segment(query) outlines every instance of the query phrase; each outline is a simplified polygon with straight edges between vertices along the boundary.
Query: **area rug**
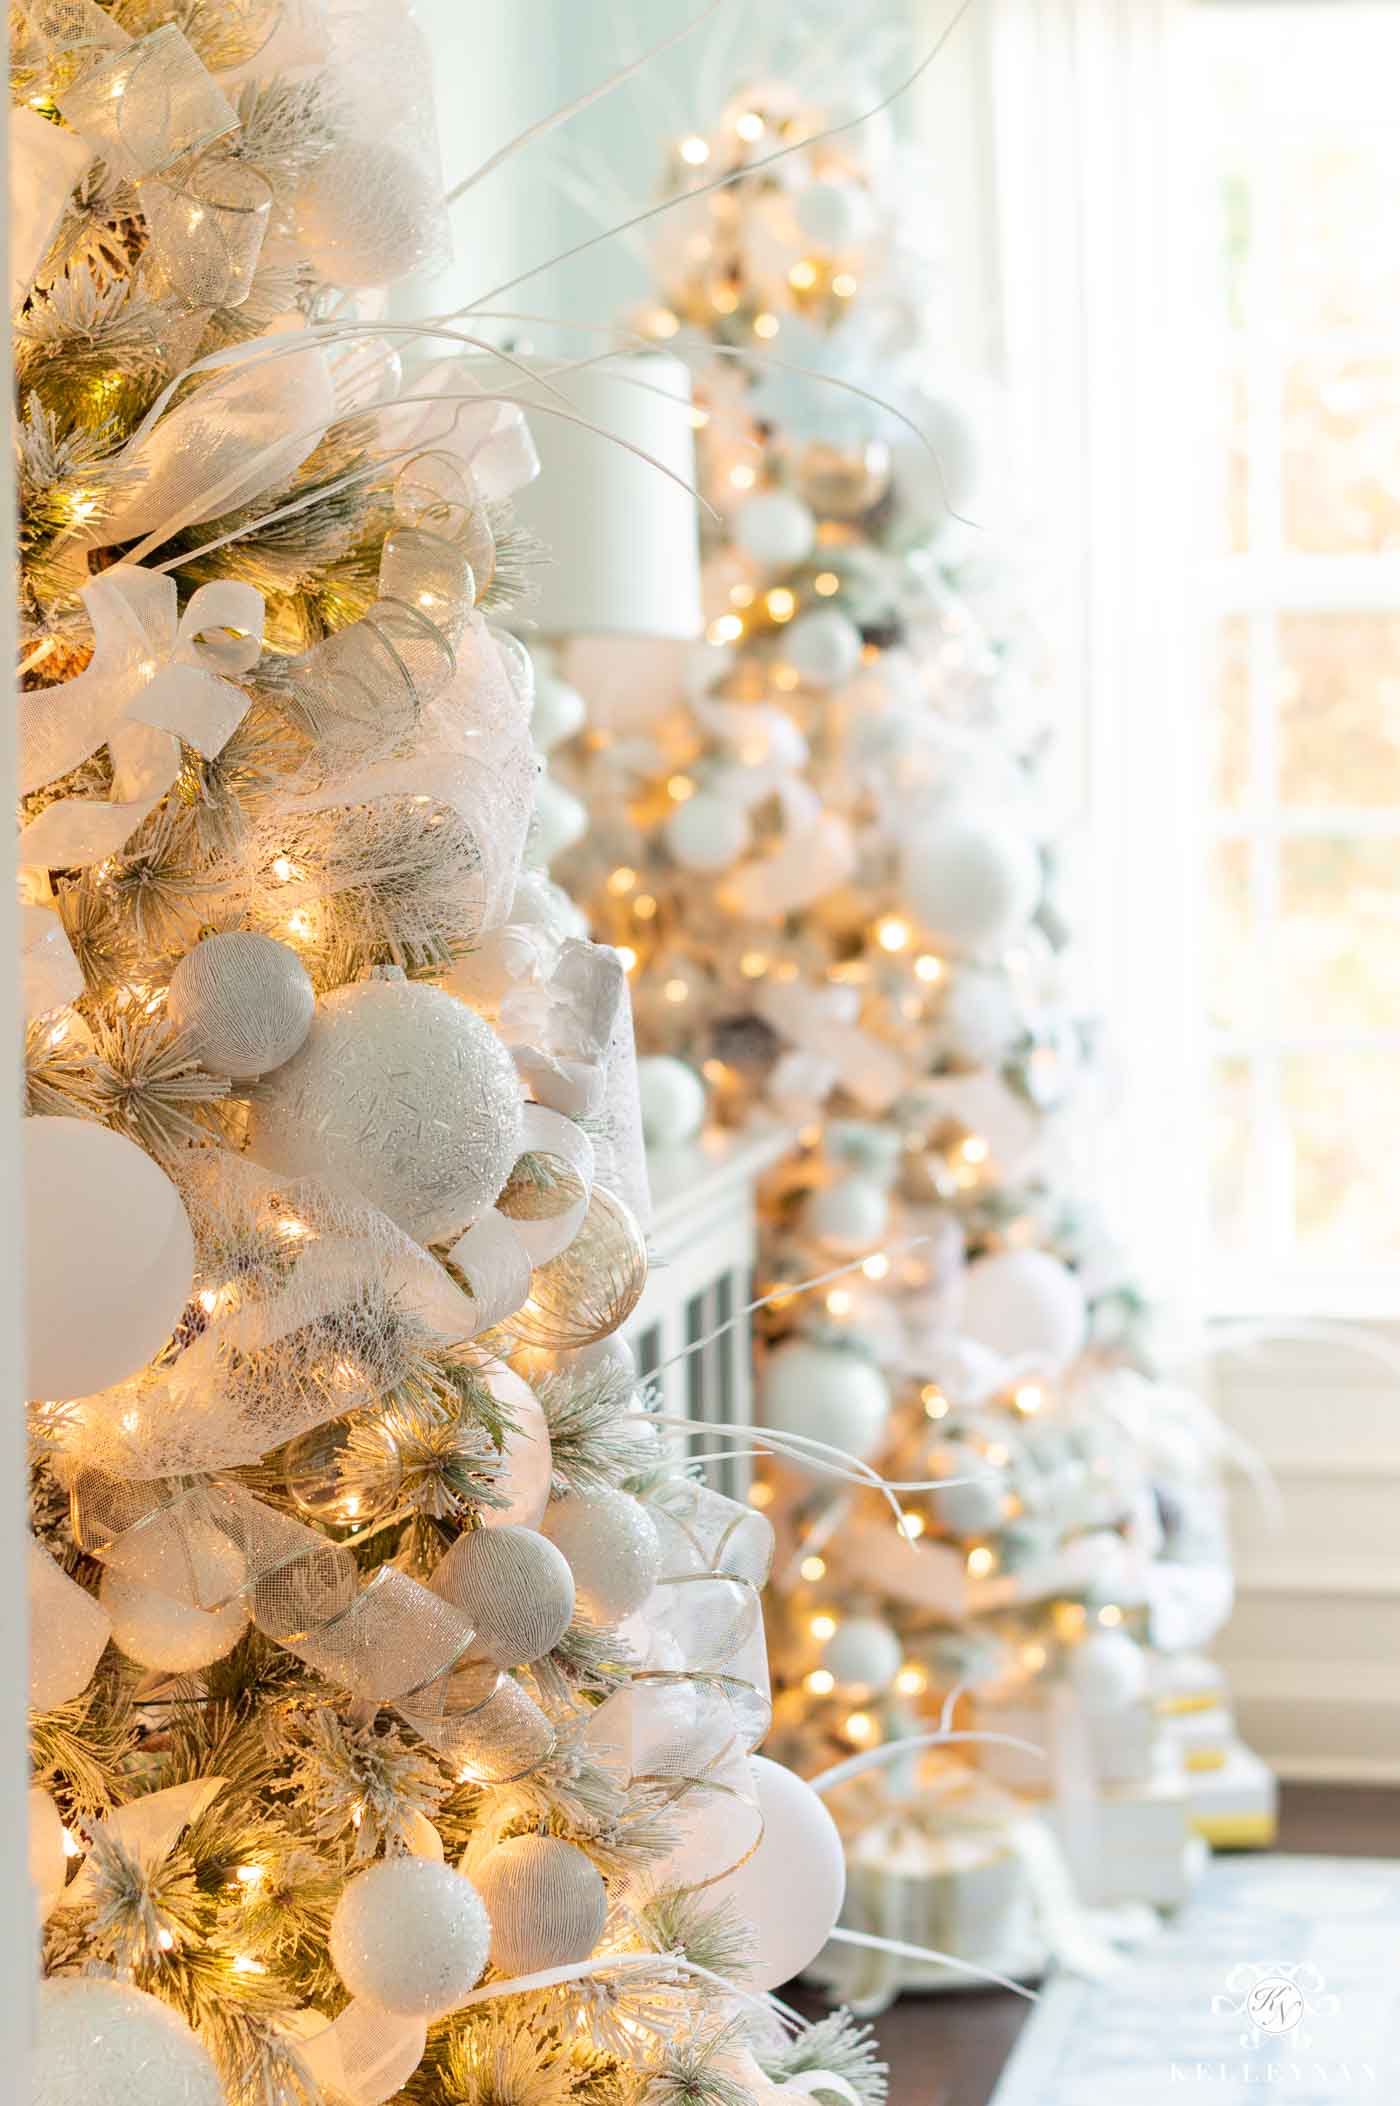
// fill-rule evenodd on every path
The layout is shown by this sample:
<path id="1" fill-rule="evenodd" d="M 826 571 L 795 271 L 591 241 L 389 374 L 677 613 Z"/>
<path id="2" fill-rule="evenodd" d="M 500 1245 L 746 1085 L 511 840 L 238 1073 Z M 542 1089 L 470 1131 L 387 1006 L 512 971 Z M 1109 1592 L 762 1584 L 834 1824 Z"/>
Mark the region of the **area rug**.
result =
<path id="1" fill-rule="evenodd" d="M 991 2106 L 1161 2106 L 1197 2100 L 1203 2106 L 1343 2106 L 1354 2099 L 1392 2106 L 1400 2099 L 1400 1861 L 1276 1856 L 1217 1859 L 1190 1901 L 1158 1937 L 1140 1949 L 1107 1981 L 1056 1980 L 1048 1985 L 995 2094 Z"/>

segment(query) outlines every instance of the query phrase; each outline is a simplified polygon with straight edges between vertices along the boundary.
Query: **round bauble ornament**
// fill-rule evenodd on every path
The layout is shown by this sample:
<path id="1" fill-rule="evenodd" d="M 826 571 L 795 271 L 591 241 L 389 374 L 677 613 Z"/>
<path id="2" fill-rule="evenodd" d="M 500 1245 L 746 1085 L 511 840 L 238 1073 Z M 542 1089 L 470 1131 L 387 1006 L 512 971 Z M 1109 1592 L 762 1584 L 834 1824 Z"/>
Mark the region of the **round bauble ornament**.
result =
<path id="1" fill-rule="evenodd" d="M 513 1976 L 580 1962 L 592 1954 L 607 1920 L 607 1898 L 603 1881 L 590 1859 L 574 1845 L 554 1837 L 528 1833 L 508 1840 L 494 1848 L 472 1871 L 491 1922 L 491 1962 L 497 1970 Z"/>
<path id="2" fill-rule="evenodd" d="M 579 733 L 586 719 L 586 704 L 577 689 L 551 672 L 537 672 L 530 724 L 531 740 L 539 751 L 547 752 Z"/>
<path id="3" fill-rule="evenodd" d="M 766 567 L 790 568 L 805 560 L 815 543 L 816 523 L 812 510 L 796 496 L 780 491 L 764 491 L 748 498 L 737 510 L 732 521 L 732 537 L 738 547 L 754 561 Z"/>
<path id="4" fill-rule="evenodd" d="M 494 1488 L 509 1502 L 504 1507 L 482 1507 L 480 1520 L 487 1529 L 514 1526 L 537 1529 L 549 1504 L 552 1469 L 552 1454 L 546 1417 L 533 1391 L 520 1376 L 503 1362 L 486 1360 L 475 1369 L 511 1419 L 493 1481 Z"/>
<path id="5" fill-rule="evenodd" d="M 836 181 L 821 181 L 808 184 L 797 194 L 795 202 L 796 216 L 804 234 L 819 247 L 826 250 L 843 250 L 858 246 L 869 238 L 874 226 L 874 209 L 867 191 L 855 184 Z"/>
<path id="6" fill-rule="evenodd" d="M 304 966 L 292 949 L 270 937 L 250 931 L 232 931 L 207 937 L 181 959 L 170 979 L 166 1013 L 173 1027 L 189 1039 L 203 1067 L 238 1081 L 253 1079 L 283 1065 L 304 1043 L 315 1012 L 315 992 Z"/>
<path id="7" fill-rule="evenodd" d="M 626 1204 L 600 1186 L 594 1187 L 582 1226 L 565 1251 L 534 1270 L 528 1302 L 509 1319 L 509 1328 L 522 1343 L 558 1350 L 585 1346 L 607 1337 L 628 1319 L 641 1297 L 647 1279 L 647 1252 L 643 1234 Z"/>
<path id="8" fill-rule="evenodd" d="M 661 1054 L 639 1060 L 637 1072 L 643 1132 L 647 1142 L 656 1147 L 678 1146 L 698 1133 L 705 1116 L 706 1094 L 702 1081 L 684 1061 Z"/>
<path id="9" fill-rule="evenodd" d="M 358 1529 L 369 1526 L 393 1510 L 401 1489 L 404 1469 L 394 1433 L 386 1422 L 341 1418 L 311 1428 L 288 1443 L 281 1455 L 281 1468 L 288 1496 L 303 1515 L 324 1526 Z"/>
<path id="10" fill-rule="evenodd" d="M 879 1242 L 888 1228 L 889 1200 L 885 1187 L 876 1180 L 858 1175 L 849 1175 L 812 1191 L 802 1205 L 802 1231 L 835 1252 L 858 1251 Z"/>
<path id="11" fill-rule="evenodd" d="M 668 851 L 678 867 L 694 872 L 709 873 L 729 870 L 747 850 L 750 838 L 749 820 L 743 806 L 719 792 L 701 789 L 681 803 L 666 821 L 662 834 Z"/>
<path id="12" fill-rule="evenodd" d="M 476 1628 L 478 1649 L 502 1668 L 513 1668 L 538 1659 L 552 1649 L 573 1619 L 575 1582 L 567 1560 L 553 1542 L 530 1527 L 508 1526 L 468 1531 L 454 1542 L 433 1573 L 432 1591 L 461 1608 Z"/>
<path id="13" fill-rule="evenodd" d="M 451 995 L 425 984 L 393 979 L 375 979 L 337 989 L 320 1000 L 310 1034 L 300 1052 L 259 1086 L 253 1101 L 250 1150 L 255 1162 L 287 1176 L 309 1175 L 352 1188 L 424 1244 L 463 1228 L 496 1199 L 520 1153 L 520 1092 L 513 1061 L 489 1025 Z"/>
<path id="14" fill-rule="evenodd" d="M 335 147 L 316 162 L 297 194 L 294 209 L 295 234 L 319 277 L 341 287 L 367 288 L 392 284 L 420 266 L 430 253 L 429 231 L 436 225 L 435 198 L 421 166 L 393 145 L 361 139 Z"/>
<path id="15" fill-rule="evenodd" d="M 782 655 L 808 685 L 823 688 L 838 687 L 853 675 L 861 663 L 862 643 L 860 633 L 847 616 L 833 609 L 818 609 L 798 617 L 783 633 Z"/>
<path id="16" fill-rule="evenodd" d="M 822 1651 L 822 1663 L 845 1691 L 872 1693 L 885 1689 L 892 1683 L 902 1664 L 902 1649 L 897 1634 L 882 1619 L 855 1615 L 841 1621 Z"/>
<path id="17" fill-rule="evenodd" d="M 28 2063 L 28 2106 L 155 2106 L 224 2106 L 226 2092 L 204 2044 L 168 2004 L 146 1993 L 111 1980 L 80 1976 L 59 1976 L 40 1983 L 37 2033 Z"/>
<path id="18" fill-rule="evenodd" d="M 1025 834 L 991 816 L 962 811 L 937 817 L 906 842 L 902 860 L 904 898 L 924 929 L 945 949 L 973 953 L 999 951 L 1015 940 L 1033 916 L 1042 891 L 1042 870 L 1036 846 Z"/>
<path id="19" fill-rule="evenodd" d="M 1087 1337 L 1088 1317 L 1084 1294 L 1074 1274 L 1060 1260 L 1045 1252 L 1033 1250 L 996 1253 L 976 1259 L 965 1271 L 959 1329 L 1007 1359 L 1026 1359 L 1050 1372 L 1059 1371 L 1080 1353 Z"/>
<path id="20" fill-rule="evenodd" d="M 839 1833 L 822 1799 L 802 1777 L 761 1756 L 752 1756 L 750 1766 L 763 1826 L 761 1840 L 746 1862 L 710 1890 L 752 1928 L 756 1946 L 754 1964 L 745 1973 L 745 1987 L 760 1993 L 772 1990 L 800 1973 L 817 1955 L 837 1923 L 845 1895 L 845 1857 Z"/>
<path id="21" fill-rule="evenodd" d="M 767 1360 L 761 1381 L 760 1416 L 762 1423 L 777 1434 L 806 1435 L 864 1460 L 877 1452 L 884 1438 L 891 1407 L 890 1391 L 878 1366 L 859 1352 L 798 1338 L 783 1343 Z"/>
<path id="22" fill-rule="evenodd" d="M 28 1793 L 28 1871 L 41 1922 L 46 1921 L 64 1890 L 68 1863 L 62 1819 L 51 1797 L 42 1789 L 33 1786 Z"/>
<path id="23" fill-rule="evenodd" d="M 236 1645 L 247 1625 L 249 1615 L 238 1592 L 248 1575 L 242 1554 L 228 1538 L 212 1533 L 199 1546 L 200 1590 L 208 1595 L 231 1595 L 220 1607 L 207 1611 L 168 1595 L 121 1570 L 118 1564 L 109 1563 L 104 1570 L 98 1597 L 112 1620 L 112 1639 L 127 1657 L 142 1667 L 177 1674 L 192 1673 L 224 1657 Z M 133 1538 L 134 1551 L 139 1552 L 139 1539 Z"/>
<path id="24" fill-rule="evenodd" d="M 648 1600 L 658 1580 L 661 1560 L 659 1539 L 650 1516 L 639 1500 L 621 1490 L 606 1490 L 576 1494 L 551 1504 L 542 1525 L 543 1531 L 562 1553 L 572 1570 L 578 1604 L 588 1616 L 599 1623 L 614 1623 L 634 1613 Z"/>
<path id="25" fill-rule="evenodd" d="M 860 518 L 882 500 L 891 483 L 891 456 L 889 446 L 878 440 L 846 446 L 813 439 L 804 448 L 797 467 L 798 483 L 801 494 L 819 516 L 844 520 Z"/>
<path id="26" fill-rule="evenodd" d="M 977 419 L 953 398 L 920 395 L 910 407 L 918 432 L 900 430 L 893 441 L 895 494 L 901 520 L 937 532 L 945 525 L 952 511 L 963 515 L 975 503 L 980 464 Z"/>
<path id="27" fill-rule="evenodd" d="M 588 811 L 580 800 L 547 773 L 538 779 L 535 786 L 534 809 L 528 847 L 530 861 L 537 867 L 544 867 L 581 839 L 588 829 Z"/>
<path id="28" fill-rule="evenodd" d="M 134 1375 L 165 1345 L 180 1319 L 193 1285 L 193 1238 L 181 1197 L 169 1178 L 136 1143 L 93 1121 L 43 1116 L 23 1122 L 24 1313 L 27 1354 L 26 1395 L 37 1400 L 85 1397 Z"/>
<path id="29" fill-rule="evenodd" d="M 1147 1667 L 1144 1652 L 1126 1633 L 1116 1630 L 1094 1631 L 1071 1649 L 1068 1661 L 1068 1675 L 1072 1688 L 1088 1712 L 1099 1715 L 1120 1711 L 1144 1696 L 1147 1685 Z"/>
<path id="30" fill-rule="evenodd" d="M 452 2009 L 476 1984 L 486 1964 L 490 1943 L 490 1920 L 477 1890 L 460 1871 L 426 1858 L 402 1857 L 382 1860 L 351 1880 L 341 1893 L 330 1923 L 329 1950 L 334 1966 L 351 1994 L 398 2016 L 432 2019 Z"/>
<path id="31" fill-rule="evenodd" d="M 1005 1517 L 1004 1488 L 993 1475 L 968 1476 L 965 1482 L 943 1484 L 929 1494 L 929 1502 L 939 1525 L 945 1532 L 958 1536 L 979 1536 L 997 1527 Z M 958 1466 L 958 1457 L 944 1458 L 952 1461 L 955 1471 Z"/>

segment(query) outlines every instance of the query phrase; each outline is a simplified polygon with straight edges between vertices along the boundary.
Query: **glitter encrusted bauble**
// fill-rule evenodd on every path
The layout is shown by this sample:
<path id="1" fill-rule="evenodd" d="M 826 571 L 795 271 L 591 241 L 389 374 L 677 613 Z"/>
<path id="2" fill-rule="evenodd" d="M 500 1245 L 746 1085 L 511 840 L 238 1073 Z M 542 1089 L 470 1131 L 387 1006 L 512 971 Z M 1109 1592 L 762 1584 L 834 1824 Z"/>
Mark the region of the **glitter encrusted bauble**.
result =
<path id="1" fill-rule="evenodd" d="M 584 1347 L 613 1333 L 629 1318 L 645 1287 L 647 1274 L 646 1242 L 627 1205 L 599 1186 L 594 1188 L 582 1226 L 573 1241 L 558 1257 L 535 1269 L 529 1299 L 509 1320 L 508 1328 L 522 1343 L 560 1350 Z"/>
<path id="2" fill-rule="evenodd" d="M 224 2106 L 225 2092 L 212 2060 L 199 2038 L 166 2003 L 144 1992 L 109 1980 L 72 1976 L 47 1979 L 40 1985 L 38 2030 L 29 2064 L 29 2100 L 36 2106 L 168 2106 Z"/>
<path id="3" fill-rule="evenodd" d="M 192 1673 L 229 1654 L 247 1627 L 248 1613 L 239 1594 L 247 1579 L 247 1564 L 235 1543 L 211 1528 L 205 1528 L 188 1546 L 188 1573 L 196 1599 L 220 1604 L 208 1610 L 150 1584 L 140 1576 L 143 1565 L 140 1531 L 115 1546 L 100 1583 L 100 1602 L 112 1620 L 112 1639 L 127 1658 L 142 1666 L 170 1673 Z"/>
<path id="4" fill-rule="evenodd" d="M 315 993 L 303 963 L 289 947 L 268 936 L 248 931 L 232 931 L 207 937 L 181 959 L 171 977 L 166 1012 L 174 1028 L 189 1038 L 202 1065 L 216 1074 L 243 1080 L 260 1076 L 284 1064 L 303 1045 L 315 1013 Z"/>
<path id="5" fill-rule="evenodd" d="M 296 1056 L 259 1087 L 254 1098 L 249 1151 L 256 1162 L 285 1175 L 314 1176 L 354 1189 L 424 1244 L 462 1229 L 495 1200 L 520 1152 L 520 1092 L 510 1053 L 487 1024 L 462 1002 L 431 986 L 385 977 L 341 988 L 322 998 L 306 1042 Z"/>
<path id="6" fill-rule="evenodd" d="M 492 1851 L 472 1872 L 491 1920 L 491 1957 L 494 1968 L 514 1976 L 575 1963 L 591 1955 L 603 1931 L 607 1914 L 606 1891 L 600 1874 L 584 1852 L 560 1838 L 528 1834 L 510 1838 Z"/>
<path id="7" fill-rule="evenodd" d="M 486 1964 L 492 1932 L 487 1912 L 476 1889 L 462 1873 L 426 1858 L 404 1857 L 382 1860 L 350 1881 L 342 1892 L 331 1920 L 328 1949 L 338 1973 L 352 1994 L 398 2016 L 432 2019 L 453 2008 L 474 1987 Z"/>
<path id="8" fill-rule="evenodd" d="M 654 1589 L 660 1570 L 660 1547 L 654 1523 L 639 1500 L 618 1489 L 572 1495 L 550 1506 L 542 1530 L 562 1552 L 572 1571 L 579 1605 L 591 1618 L 606 1623 L 619 1621 L 642 1607 Z"/>
<path id="9" fill-rule="evenodd" d="M 433 1573 L 432 1590 L 461 1609 L 476 1627 L 478 1647 L 500 1667 L 513 1668 L 538 1659 L 552 1649 L 572 1621 L 576 1585 L 567 1561 L 556 1545 L 534 1529 L 510 1525 L 464 1532 L 452 1545 Z"/>

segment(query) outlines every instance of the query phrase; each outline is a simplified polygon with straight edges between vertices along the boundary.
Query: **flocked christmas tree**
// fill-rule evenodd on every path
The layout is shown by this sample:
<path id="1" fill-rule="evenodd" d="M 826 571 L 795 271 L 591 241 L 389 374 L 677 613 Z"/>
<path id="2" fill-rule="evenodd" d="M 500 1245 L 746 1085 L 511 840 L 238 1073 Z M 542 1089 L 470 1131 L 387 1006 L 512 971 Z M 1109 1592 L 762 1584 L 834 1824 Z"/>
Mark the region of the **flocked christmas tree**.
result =
<path id="1" fill-rule="evenodd" d="M 534 778 L 528 657 L 492 620 L 515 602 L 530 561 L 508 503 L 535 463 L 509 360 L 466 361 L 466 339 L 378 322 L 382 288 L 436 255 L 444 222 L 418 33 L 400 4 L 22 0 L 12 53 L 12 300 L 18 389 L 28 1342 L 32 1427 L 32 1868 L 44 1943 L 34 2106 L 274 2106 L 764 2100 L 778 2079 L 875 2106 L 883 2087 L 864 2040 L 842 2020 L 789 2040 L 760 1995 L 805 1959 L 840 1904 L 840 1849 L 815 1794 L 749 1756 L 769 1721 L 760 1611 L 770 1526 L 674 1468 L 611 1339 L 642 1291 L 644 1195 L 623 968 L 527 857 Z M 773 1850 L 802 1863 L 801 1892 L 771 1873 Z"/>
<path id="2" fill-rule="evenodd" d="M 687 200 L 652 239 L 653 298 L 627 320 L 633 334 L 686 355 L 698 376 L 702 490 L 709 501 L 705 639 L 669 686 L 579 653 L 601 696 L 572 759 L 594 828 L 567 868 L 632 966 L 648 1134 L 660 1146 L 682 1141 L 697 1119 L 696 1073 L 720 1124 L 787 1126 L 794 1144 L 763 1192 L 761 1418 L 768 1429 L 826 1440 L 913 1486 L 900 1524 L 877 1491 L 857 1492 L 816 1468 L 769 1467 L 752 1492 L 780 1532 L 775 1752 L 810 1774 L 853 1752 L 925 1732 L 951 1692 L 973 1686 L 995 1701 L 1044 1676 L 1064 1676 L 1092 1709 L 1142 1695 L 1148 1646 L 1202 1643 L 1230 1601 L 1213 1436 L 1200 1406 L 1147 1380 L 1147 1310 L 1083 1189 L 1078 1136 L 1102 1109 L 1094 1030 L 1081 1011 L 1059 895 L 1047 654 L 1018 599 L 1014 565 L 984 524 L 997 499 L 970 397 L 950 381 L 931 319 L 937 282 L 923 241 L 931 184 L 879 129 L 846 123 L 859 99 L 833 83 L 822 101 L 753 77 L 671 148 L 666 190 Z M 785 1291 L 842 1265 L 821 1303 Z"/>

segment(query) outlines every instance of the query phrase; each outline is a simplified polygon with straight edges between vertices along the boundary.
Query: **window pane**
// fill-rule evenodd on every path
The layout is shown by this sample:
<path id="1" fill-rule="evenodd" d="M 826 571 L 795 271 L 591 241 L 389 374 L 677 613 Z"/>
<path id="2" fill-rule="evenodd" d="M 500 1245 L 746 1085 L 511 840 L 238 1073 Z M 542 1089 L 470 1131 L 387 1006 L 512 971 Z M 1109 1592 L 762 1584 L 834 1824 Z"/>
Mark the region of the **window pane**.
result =
<path id="1" fill-rule="evenodd" d="M 1397 1204 L 1397 1165 L 1400 1161 L 1400 1094 L 1396 1088 L 1396 1063 L 1394 1055 L 1334 1054 L 1291 1058 L 1285 1062 L 1282 1088 L 1292 1161 L 1295 1229 L 1300 1260 L 1321 1265 L 1366 1263 L 1400 1256 L 1400 1208 Z"/>
<path id="2" fill-rule="evenodd" d="M 1232 616 L 1221 621 L 1216 629 L 1212 705 L 1209 716 L 1212 751 L 1212 798 L 1219 807 L 1239 806 L 1249 785 L 1251 740 L 1250 723 L 1250 691 L 1249 624 L 1247 618 Z"/>
<path id="3" fill-rule="evenodd" d="M 1295 336 L 1377 326 L 1393 315 L 1400 303 L 1400 249 L 1395 241 L 1394 198 L 1400 183 L 1400 128 L 1369 126 L 1352 138 L 1353 125 L 1320 116 L 1301 139 L 1281 142 L 1279 168 L 1281 220 L 1286 233 L 1282 296 L 1284 327 Z"/>
<path id="4" fill-rule="evenodd" d="M 1328 614 L 1282 617 L 1277 635 L 1282 673 L 1279 718 L 1280 798 L 1291 806 L 1400 807 L 1400 616 Z"/>
<path id="5" fill-rule="evenodd" d="M 1211 1132 L 1210 1203 L 1215 1248 L 1222 1255 L 1236 1257 L 1247 1255 L 1254 1240 L 1254 1219 L 1258 1198 L 1251 1172 L 1254 1153 L 1252 1133 L 1252 1071 L 1245 1061 L 1227 1060 L 1215 1066 L 1210 1108 Z"/>
<path id="6" fill-rule="evenodd" d="M 1400 453 L 1400 366 L 1386 357 L 1311 356 L 1289 368 L 1284 381 L 1282 482 L 1284 546 L 1297 552 L 1334 553 L 1400 548 L 1400 481 L 1395 470 Z"/>
<path id="7" fill-rule="evenodd" d="M 1216 843 L 1212 854 L 1208 926 L 1210 1024 L 1217 1031 L 1260 1033 L 1273 1027 L 1269 963 L 1254 922 L 1251 880 L 1252 851 L 1249 843 L 1231 840 Z"/>
<path id="8" fill-rule="evenodd" d="M 1400 840 L 1363 840 L 1328 837 L 1287 841 L 1281 845 L 1281 919 L 1274 962 L 1284 1031 L 1333 1034 L 1395 1030 L 1400 1026 Z"/>

